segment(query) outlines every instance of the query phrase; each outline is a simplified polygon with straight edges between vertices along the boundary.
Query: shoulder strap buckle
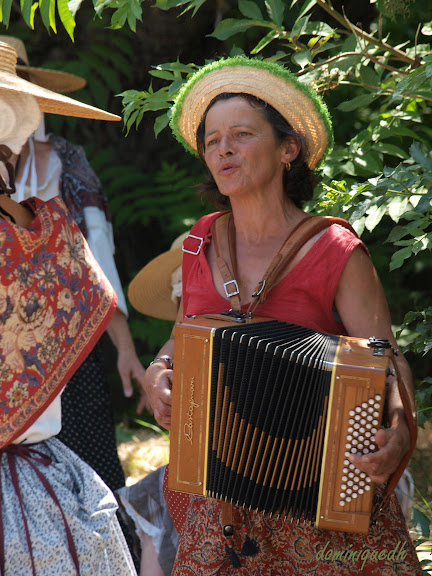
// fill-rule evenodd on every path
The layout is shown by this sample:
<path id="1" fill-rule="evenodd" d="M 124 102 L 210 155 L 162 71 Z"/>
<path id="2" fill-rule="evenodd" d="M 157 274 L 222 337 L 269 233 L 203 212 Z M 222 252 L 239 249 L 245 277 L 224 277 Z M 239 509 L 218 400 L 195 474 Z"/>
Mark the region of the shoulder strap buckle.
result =
<path id="1" fill-rule="evenodd" d="M 184 243 L 183 243 L 182 247 L 182 251 L 186 253 L 194 255 L 198 255 L 200 252 L 204 239 L 203 237 L 200 237 L 190 234 L 185 238 L 184 242 L 188 239 L 191 238 L 199 241 L 198 249 L 197 247 L 196 251 L 187 249 L 184 247 Z"/>

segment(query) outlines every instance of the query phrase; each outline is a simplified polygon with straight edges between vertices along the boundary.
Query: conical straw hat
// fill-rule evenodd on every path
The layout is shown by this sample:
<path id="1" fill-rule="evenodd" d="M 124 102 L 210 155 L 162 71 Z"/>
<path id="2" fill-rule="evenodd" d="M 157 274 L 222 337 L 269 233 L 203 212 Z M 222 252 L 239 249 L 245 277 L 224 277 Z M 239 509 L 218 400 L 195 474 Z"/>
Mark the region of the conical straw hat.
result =
<path id="1" fill-rule="evenodd" d="M 37 67 L 30 66 L 25 46 L 22 40 L 12 36 L 0 35 L 0 41 L 8 44 L 16 50 L 17 54 L 17 64 L 16 69 L 19 75 L 25 74 L 28 75 L 28 80 L 45 88 L 56 92 L 65 93 L 73 92 L 82 88 L 86 85 L 86 80 L 79 76 L 61 71 Z"/>
<path id="2" fill-rule="evenodd" d="M 130 283 L 128 291 L 128 298 L 134 308 L 143 314 L 157 318 L 168 320 L 175 320 L 178 309 L 178 303 L 172 299 L 172 280 L 173 272 L 182 265 L 182 247 L 184 239 L 189 235 L 189 232 L 185 232 L 175 239 L 169 250 L 161 254 L 152 260 L 145 266 L 141 270 Z"/>
<path id="3" fill-rule="evenodd" d="M 42 112 L 86 118 L 105 120 L 121 120 L 120 116 L 115 115 L 49 90 L 18 77 L 16 71 L 17 54 L 15 49 L 7 43 L 0 42 L 0 88 L 19 93 L 28 94 L 35 97 Z"/>

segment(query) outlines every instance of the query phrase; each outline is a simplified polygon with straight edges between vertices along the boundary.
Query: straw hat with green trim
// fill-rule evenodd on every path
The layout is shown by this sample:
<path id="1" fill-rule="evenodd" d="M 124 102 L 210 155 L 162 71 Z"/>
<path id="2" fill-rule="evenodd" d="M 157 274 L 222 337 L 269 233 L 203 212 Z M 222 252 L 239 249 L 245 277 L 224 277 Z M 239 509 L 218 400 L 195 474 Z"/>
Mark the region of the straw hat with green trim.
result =
<path id="1" fill-rule="evenodd" d="M 0 89 L 10 91 L 12 94 L 17 93 L 26 94 L 35 97 L 41 111 L 44 112 L 63 115 L 104 120 L 121 120 L 120 116 L 115 115 L 49 90 L 38 85 L 18 77 L 16 71 L 17 54 L 15 49 L 7 43 L 0 42 Z"/>
<path id="2" fill-rule="evenodd" d="M 18 75 L 40 86 L 49 90 L 62 93 L 69 93 L 83 88 L 86 84 L 86 80 L 79 76 L 61 71 L 37 67 L 33 67 L 29 65 L 29 61 L 24 43 L 21 39 L 12 36 L 0 35 L 0 41 L 8 44 L 14 48 L 17 54 L 17 63 L 16 68 Z"/>
<path id="3" fill-rule="evenodd" d="M 157 318 L 168 320 L 176 320 L 181 294 L 181 279 L 182 247 L 184 239 L 188 236 L 190 232 L 185 232 L 175 239 L 169 250 L 161 254 L 149 262 L 136 276 L 129 285 L 128 296 L 130 302 L 134 308 L 143 314 Z"/>
<path id="4" fill-rule="evenodd" d="M 214 62 L 203 67 L 192 76 L 181 88 L 172 109 L 171 127 L 176 137 L 189 151 L 197 155 L 196 131 L 209 104 L 220 93 L 245 93 L 250 94 L 270 104 L 283 116 L 296 132 L 303 136 L 306 146 L 306 161 L 313 170 L 331 149 L 333 142 L 333 132 L 329 113 L 325 104 L 312 87 L 299 81 L 291 72 L 279 64 L 243 57 L 233 57 Z"/>

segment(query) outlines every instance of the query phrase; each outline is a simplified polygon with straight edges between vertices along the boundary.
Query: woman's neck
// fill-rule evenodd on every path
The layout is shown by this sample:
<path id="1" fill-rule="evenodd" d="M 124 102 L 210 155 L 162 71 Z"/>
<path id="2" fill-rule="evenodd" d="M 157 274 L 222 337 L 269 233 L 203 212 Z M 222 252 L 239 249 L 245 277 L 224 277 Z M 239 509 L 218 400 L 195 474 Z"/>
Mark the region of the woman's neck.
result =
<path id="1" fill-rule="evenodd" d="M 251 200 L 240 202 L 236 201 L 232 202 L 232 208 L 237 239 L 250 245 L 259 244 L 273 239 L 286 238 L 289 232 L 305 217 L 305 213 L 300 209 L 290 200 L 287 199 L 282 202 L 258 202 Z"/>

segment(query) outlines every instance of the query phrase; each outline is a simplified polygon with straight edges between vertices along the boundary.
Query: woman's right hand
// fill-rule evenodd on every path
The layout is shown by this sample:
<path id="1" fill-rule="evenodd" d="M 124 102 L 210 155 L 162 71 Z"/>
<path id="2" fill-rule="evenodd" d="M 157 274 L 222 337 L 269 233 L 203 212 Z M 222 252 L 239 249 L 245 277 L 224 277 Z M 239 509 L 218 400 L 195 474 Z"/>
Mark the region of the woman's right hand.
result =
<path id="1" fill-rule="evenodd" d="M 164 360 L 157 360 L 147 368 L 144 379 L 144 388 L 153 410 L 155 418 L 159 425 L 169 430 L 171 423 L 172 381 L 173 371 Z"/>
<path id="2" fill-rule="evenodd" d="M 173 372 L 171 363 L 174 356 L 175 326 L 172 331 L 170 339 L 164 345 L 157 355 L 157 359 L 155 359 L 147 369 L 144 379 L 144 390 L 153 409 L 154 416 L 159 425 L 169 430 L 171 425 L 172 389 Z M 183 319 L 183 306 L 181 301 L 179 307 L 176 321 L 179 322 Z M 164 359 L 168 357 L 168 361 Z"/>

